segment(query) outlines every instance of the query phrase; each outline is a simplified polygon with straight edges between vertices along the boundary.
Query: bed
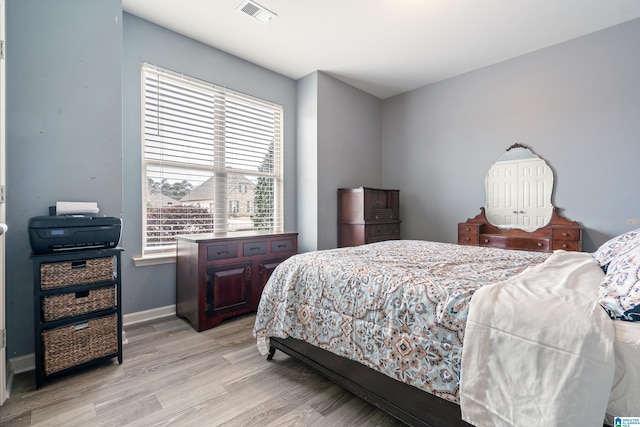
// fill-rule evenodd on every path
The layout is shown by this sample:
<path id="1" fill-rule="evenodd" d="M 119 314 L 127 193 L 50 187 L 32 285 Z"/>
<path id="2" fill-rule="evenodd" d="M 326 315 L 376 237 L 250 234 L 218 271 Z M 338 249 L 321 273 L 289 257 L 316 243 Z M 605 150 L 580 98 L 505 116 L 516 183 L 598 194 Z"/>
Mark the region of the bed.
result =
<path id="1" fill-rule="evenodd" d="M 597 291 L 606 276 L 599 261 L 590 254 L 560 251 L 546 253 L 408 240 L 401 240 L 301 254 L 288 259 L 274 271 L 262 295 L 254 329 L 260 350 L 271 358 L 277 349 L 305 363 L 344 387 L 410 425 L 455 426 L 495 425 L 498 418 L 505 425 L 518 425 L 512 420 L 523 415 L 517 411 L 505 415 L 494 408 L 522 401 L 522 394 L 496 389 L 494 381 L 473 381 L 478 378 L 510 378 L 524 390 L 543 390 L 541 394 L 572 395 L 576 397 L 560 400 L 562 408 L 543 408 L 551 420 L 568 419 L 565 405 L 583 418 L 601 415 L 594 425 L 601 425 L 611 396 L 618 395 L 616 406 L 608 417 L 624 415 L 618 412 L 636 410 L 624 391 L 639 388 L 627 381 L 635 368 L 629 365 L 640 331 L 630 327 L 626 343 L 616 341 L 616 323 L 634 323 L 612 321 L 609 312 L 602 309 Z M 565 380 L 543 381 L 538 384 L 530 383 L 542 373 L 548 378 L 556 378 L 558 370 L 543 371 L 549 364 L 527 361 L 525 355 L 537 359 L 546 357 L 549 346 L 545 338 L 561 343 L 554 353 L 571 355 L 571 370 Z M 522 336 L 518 342 L 541 341 L 530 348 L 516 345 L 508 339 L 530 329 L 538 331 L 558 331 L 556 335 Z M 560 308 L 580 331 L 569 333 L 553 326 L 561 319 L 550 315 Z M 626 361 L 614 357 L 620 345 L 626 349 Z M 520 325 L 545 323 L 552 327 L 524 328 Z M 516 318 L 513 331 L 505 330 L 504 323 Z M 546 277 L 550 289 L 540 288 L 540 277 Z M 531 363 L 534 370 L 517 368 L 518 363 Z M 497 363 L 497 369 L 471 375 Z M 567 277 L 558 285 L 558 264 L 562 267 L 561 277 Z M 487 342 L 491 343 L 491 353 L 482 350 Z M 530 399 L 534 408 L 540 408 L 540 402 Z M 594 388 L 598 390 L 581 395 L 580 391 Z M 512 371 L 499 371 L 503 364 Z M 500 360 L 495 354 L 509 355 Z M 472 336 L 465 328 L 471 324 Z M 575 372 L 581 380 L 572 380 Z"/>

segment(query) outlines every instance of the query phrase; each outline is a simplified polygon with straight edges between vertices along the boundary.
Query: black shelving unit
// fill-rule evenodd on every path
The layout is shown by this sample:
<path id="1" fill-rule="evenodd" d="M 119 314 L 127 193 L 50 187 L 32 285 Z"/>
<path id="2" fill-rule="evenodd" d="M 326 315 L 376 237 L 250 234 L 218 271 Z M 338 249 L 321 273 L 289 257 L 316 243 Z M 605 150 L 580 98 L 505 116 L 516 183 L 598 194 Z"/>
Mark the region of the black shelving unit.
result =
<path id="1" fill-rule="evenodd" d="M 33 254 L 35 347 L 36 369 L 36 388 L 40 388 L 46 380 L 69 374 L 80 369 L 117 357 L 118 362 L 122 364 L 121 264 L 121 247 L 111 249 L 81 250 L 48 254 Z"/>

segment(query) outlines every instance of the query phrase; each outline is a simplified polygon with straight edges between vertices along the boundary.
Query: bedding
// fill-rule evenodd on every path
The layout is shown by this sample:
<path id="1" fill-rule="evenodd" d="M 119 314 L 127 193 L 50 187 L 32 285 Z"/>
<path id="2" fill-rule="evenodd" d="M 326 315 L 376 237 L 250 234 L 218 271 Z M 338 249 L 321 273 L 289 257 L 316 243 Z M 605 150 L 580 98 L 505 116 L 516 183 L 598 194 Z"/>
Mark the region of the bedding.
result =
<path id="1" fill-rule="evenodd" d="M 640 417 L 640 322 L 613 321 L 616 337 L 614 345 L 615 361 L 615 372 L 605 420 L 608 425 L 614 425 L 613 421 L 614 417 Z"/>
<path id="2" fill-rule="evenodd" d="M 605 277 L 599 287 L 599 297 L 600 303 L 613 319 L 629 321 L 640 321 L 640 246 L 634 246 L 613 258 L 609 263 Z"/>
<path id="3" fill-rule="evenodd" d="M 606 269 L 606 266 L 617 257 L 624 254 L 635 247 L 640 246 L 640 228 L 638 228 L 611 238 L 599 247 L 593 254 L 594 258 Z"/>
<path id="4" fill-rule="evenodd" d="M 265 340 L 272 336 L 280 338 L 293 337 L 365 365 L 393 378 L 455 403 L 459 402 L 460 367 L 466 320 L 472 295 L 481 287 L 500 282 L 516 276 L 529 267 L 543 263 L 551 254 L 422 241 L 403 240 L 382 242 L 360 246 L 299 254 L 283 262 L 273 273 L 263 292 L 256 318 L 254 332 L 262 352 L 266 353 Z"/>
<path id="5" fill-rule="evenodd" d="M 556 251 L 548 260 L 509 280 L 480 289 L 473 296 L 467 322 L 462 361 L 460 400 L 463 420 L 477 426 L 602 426 L 614 375 L 614 347 L 615 333 L 613 323 L 598 301 L 597 292 L 604 275 L 595 259 L 589 253 Z"/>

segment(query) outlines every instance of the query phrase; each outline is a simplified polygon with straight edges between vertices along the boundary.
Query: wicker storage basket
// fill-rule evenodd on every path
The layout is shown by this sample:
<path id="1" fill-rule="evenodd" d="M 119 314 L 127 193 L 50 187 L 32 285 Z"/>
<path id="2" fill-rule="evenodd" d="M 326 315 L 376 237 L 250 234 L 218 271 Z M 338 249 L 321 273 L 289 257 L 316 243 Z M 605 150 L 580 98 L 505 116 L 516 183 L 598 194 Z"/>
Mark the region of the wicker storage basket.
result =
<path id="1" fill-rule="evenodd" d="M 113 308 L 116 306 L 116 285 L 80 292 L 75 292 L 46 296 L 43 298 L 42 313 L 44 321 L 47 322 L 65 318 Z"/>
<path id="2" fill-rule="evenodd" d="M 47 375 L 105 356 L 118 353 L 117 314 L 93 319 L 85 323 L 66 326 L 42 331 L 44 362 L 44 370 Z"/>
<path id="3" fill-rule="evenodd" d="M 114 276 L 114 257 L 99 258 L 64 262 L 42 264 L 40 268 L 41 290 L 52 289 L 81 284 L 87 284 L 113 280 Z"/>

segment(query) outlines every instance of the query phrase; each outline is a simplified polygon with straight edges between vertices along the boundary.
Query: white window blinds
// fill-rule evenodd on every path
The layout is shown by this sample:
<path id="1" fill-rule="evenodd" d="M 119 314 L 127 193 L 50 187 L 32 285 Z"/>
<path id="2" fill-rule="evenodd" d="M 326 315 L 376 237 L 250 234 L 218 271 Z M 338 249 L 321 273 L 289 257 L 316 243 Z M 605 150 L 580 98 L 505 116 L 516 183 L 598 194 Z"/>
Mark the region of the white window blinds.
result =
<path id="1" fill-rule="evenodd" d="M 282 106 L 255 98 L 147 64 L 142 66 L 143 105 L 143 223 L 144 227 L 143 246 L 145 254 L 174 250 L 175 235 L 183 234 L 255 230 L 267 230 L 278 232 L 283 231 L 282 124 Z"/>

